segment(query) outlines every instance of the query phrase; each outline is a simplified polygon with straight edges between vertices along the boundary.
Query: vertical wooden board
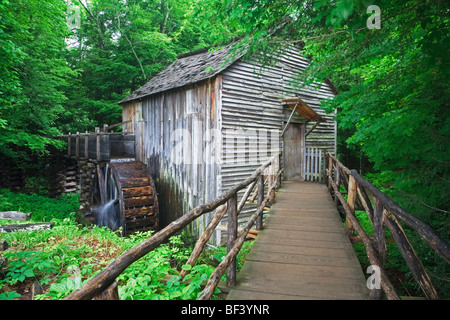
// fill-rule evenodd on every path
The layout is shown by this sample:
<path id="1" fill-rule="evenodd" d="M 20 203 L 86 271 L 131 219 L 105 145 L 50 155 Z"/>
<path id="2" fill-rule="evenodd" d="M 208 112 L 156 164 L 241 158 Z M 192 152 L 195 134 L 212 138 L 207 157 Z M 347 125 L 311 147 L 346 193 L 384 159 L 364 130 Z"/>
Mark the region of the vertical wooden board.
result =
<path id="1" fill-rule="evenodd" d="M 227 204 L 228 208 L 227 217 L 228 221 L 227 230 L 228 239 L 227 237 L 227 252 L 230 252 L 233 246 L 233 244 L 237 237 L 238 222 L 237 209 L 237 197 L 236 193 L 233 197 L 228 200 Z M 226 273 L 227 283 L 228 286 L 234 286 L 236 283 L 236 259 L 233 259 L 232 263 L 228 268 Z"/>
<path id="2" fill-rule="evenodd" d="M 286 179 L 291 180 L 301 180 L 301 162 L 302 158 L 301 141 L 302 136 L 301 133 L 301 126 L 292 122 L 287 128 L 283 137 L 284 145 L 284 149 L 285 171 L 284 171 Z"/>
<path id="3" fill-rule="evenodd" d="M 208 80 L 207 85 L 207 93 L 205 109 L 205 119 L 203 122 L 203 130 L 204 134 L 203 149 L 202 161 L 204 170 L 203 191 L 203 196 L 204 202 L 212 201 L 211 197 L 210 187 L 211 189 L 211 167 L 210 163 L 213 158 L 213 154 L 211 154 L 211 119 L 213 116 L 211 113 L 211 106 L 212 102 L 211 99 L 212 89 L 211 82 L 212 81 Z"/>
<path id="4" fill-rule="evenodd" d="M 162 152 L 163 146 L 163 121 L 164 101 L 164 93 L 159 95 L 159 108 L 157 109 L 157 113 L 156 117 L 157 117 L 158 137 L 159 138 L 155 143 L 159 140 L 157 152 L 157 156 L 159 156 L 161 164 L 162 162 L 163 164 L 163 156 Z"/>

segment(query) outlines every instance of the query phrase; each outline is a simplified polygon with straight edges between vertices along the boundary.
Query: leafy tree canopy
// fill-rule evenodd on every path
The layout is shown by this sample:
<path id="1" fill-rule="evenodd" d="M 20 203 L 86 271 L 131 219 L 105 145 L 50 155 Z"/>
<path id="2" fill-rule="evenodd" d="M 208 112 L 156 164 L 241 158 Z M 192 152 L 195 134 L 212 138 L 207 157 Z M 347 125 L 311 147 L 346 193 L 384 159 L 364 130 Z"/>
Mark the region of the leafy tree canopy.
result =
<path id="1" fill-rule="evenodd" d="M 224 2 L 222 9 L 232 17 L 231 23 L 238 24 L 245 32 L 245 43 L 255 51 L 273 52 L 288 45 L 302 44 L 305 55 L 312 57 L 312 63 L 301 78 L 304 84 L 331 79 L 339 92 L 335 99 L 324 104 L 327 111 L 338 109 L 337 121 L 340 128 L 352 132 L 346 143 L 351 148 L 360 148 L 374 164 L 375 169 L 389 173 L 396 186 L 397 198 L 412 210 L 432 215 L 449 213 L 450 149 L 450 118 L 448 78 L 449 72 L 449 32 L 448 3 L 441 1 L 381 1 L 371 2 L 363 0 L 308 1 L 261 0 L 257 1 L 229 0 Z M 373 4 L 377 6 L 381 15 L 379 28 L 374 28 L 377 12 L 368 7 Z"/>
<path id="2" fill-rule="evenodd" d="M 64 87 L 68 85 L 68 78 L 76 74 L 66 63 L 64 57 L 66 50 L 64 39 L 67 33 L 65 16 L 64 12 L 65 4 L 59 1 L 54 2 L 31 0 L 18 0 L 13 2 L 5 1 L 0 2 L 0 129 L 0 153 L 17 157 L 17 147 L 25 147 L 33 151 L 42 152 L 53 140 L 47 137 L 59 133 L 55 125 L 57 119 L 64 109 L 64 104 L 67 99 L 63 92 Z"/>
<path id="3" fill-rule="evenodd" d="M 208 2 L 204 0 L 142 0 L 126 1 L 104 0 L 20 0 L 14 1 L 5 0 L 0 3 L 0 153 L 14 159 L 22 159 L 28 152 L 45 153 L 48 145 L 62 146 L 53 136 L 61 133 L 93 131 L 94 127 L 121 122 L 121 108 L 116 103 L 142 85 L 161 70 L 176 59 L 177 55 L 230 39 L 237 32 L 224 21 L 216 25 L 210 21 L 218 4 L 212 4 L 207 10 L 203 7 Z"/>
<path id="4" fill-rule="evenodd" d="M 58 0 L 4 0 L 0 5 L 0 153 L 17 158 L 22 156 L 17 150 L 29 150 L 42 154 L 49 144 L 58 145 L 52 137 L 60 133 L 92 131 L 95 126 L 117 123 L 121 118 L 121 110 L 117 103 L 174 60 L 180 54 L 232 39 L 236 35 L 244 36 L 242 43 L 249 46 L 251 52 L 272 53 L 288 45 L 301 44 L 305 55 L 312 57 L 312 63 L 299 78 L 302 84 L 331 79 L 340 93 L 335 99 L 324 104 L 327 110 L 337 109 L 339 127 L 349 133 L 346 143 L 349 148 L 360 149 L 372 162 L 377 170 L 389 173 L 396 186 L 405 196 L 403 200 L 411 207 L 418 206 L 418 211 L 436 214 L 450 211 L 448 202 L 450 118 L 448 78 L 448 43 L 449 27 L 447 2 L 436 0 L 378 1 L 374 3 L 365 0 L 307 1 L 263 0 L 146 0 L 124 1 L 102 0 L 71 0 L 66 3 Z M 375 3 L 381 15 L 379 28 L 373 28 L 377 19 L 373 10 L 367 8 Z"/>

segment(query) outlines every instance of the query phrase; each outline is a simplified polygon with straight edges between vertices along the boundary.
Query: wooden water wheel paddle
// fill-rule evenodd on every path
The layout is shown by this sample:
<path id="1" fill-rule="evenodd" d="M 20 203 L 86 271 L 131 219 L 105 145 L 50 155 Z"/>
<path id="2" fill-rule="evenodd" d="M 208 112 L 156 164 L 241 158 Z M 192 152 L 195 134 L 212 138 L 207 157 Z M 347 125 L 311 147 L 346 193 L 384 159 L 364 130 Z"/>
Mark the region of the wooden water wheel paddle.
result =
<path id="1" fill-rule="evenodd" d="M 125 236 L 133 233 L 139 231 L 156 230 L 159 225 L 159 211 L 158 200 L 155 187 L 153 180 L 146 170 L 146 166 L 141 162 L 137 161 L 124 161 L 122 162 L 110 162 L 109 165 L 117 187 L 120 210 L 120 227 L 122 227 L 122 234 Z"/>

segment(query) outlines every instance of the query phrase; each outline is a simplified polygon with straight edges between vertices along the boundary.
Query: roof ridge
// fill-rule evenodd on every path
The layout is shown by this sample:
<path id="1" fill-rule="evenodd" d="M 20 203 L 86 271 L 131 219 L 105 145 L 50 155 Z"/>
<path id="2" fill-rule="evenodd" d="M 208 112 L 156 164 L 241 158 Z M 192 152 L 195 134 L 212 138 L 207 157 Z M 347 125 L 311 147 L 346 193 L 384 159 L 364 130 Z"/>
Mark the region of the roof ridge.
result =
<path id="1" fill-rule="evenodd" d="M 177 59 L 179 59 L 199 54 L 208 52 L 211 48 L 218 48 L 227 46 L 231 44 L 234 44 L 239 41 L 243 39 L 243 36 L 237 36 L 227 41 L 221 42 L 220 42 L 195 50 L 177 55 Z"/>
<path id="2" fill-rule="evenodd" d="M 205 80 L 213 77 L 221 72 L 232 64 L 241 57 L 245 53 L 245 49 L 237 54 L 230 54 L 233 48 L 237 42 L 231 42 L 227 44 L 219 46 L 212 46 L 191 52 L 183 55 L 144 84 L 144 85 L 132 92 L 129 96 L 118 102 L 120 104 L 172 89 L 178 88 Z M 211 48 L 218 48 L 212 51 Z"/>

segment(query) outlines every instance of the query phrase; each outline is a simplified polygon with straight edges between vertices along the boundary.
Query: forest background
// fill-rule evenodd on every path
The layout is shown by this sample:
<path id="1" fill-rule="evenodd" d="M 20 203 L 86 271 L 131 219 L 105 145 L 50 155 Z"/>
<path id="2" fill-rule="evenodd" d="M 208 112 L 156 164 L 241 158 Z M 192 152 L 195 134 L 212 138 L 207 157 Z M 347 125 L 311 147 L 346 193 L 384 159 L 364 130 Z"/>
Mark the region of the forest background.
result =
<path id="1" fill-rule="evenodd" d="M 139 87 L 176 59 L 177 55 L 214 45 L 224 44 L 239 36 L 243 45 L 249 46 L 248 53 L 263 52 L 269 55 L 289 44 L 302 44 L 305 56 L 312 57 L 312 65 L 298 78 L 302 84 L 330 79 L 339 92 L 335 99 L 322 103 L 326 110 L 338 109 L 338 156 L 348 167 L 357 169 L 405 208 L 431 225 L 448 241 L 450 233 L 450 147 L 449 66 L 449 3 L 441 0 L 374 1 L 358 0 L 315 1 L 245 0 L 18 0 L 1 0 L 0 5 L 0 154 L 24 166 L 31 155 L 46 155 L 50 146 L 63 147 L 54 137 L 61 133 L 93 131 L 93 127 L 121 122 L 121 109 L 117 102 Z M 375 27 L 376 12 L 366 10 L 371 5 L 376 5 L 380 12 L 380 25 Z"/>

